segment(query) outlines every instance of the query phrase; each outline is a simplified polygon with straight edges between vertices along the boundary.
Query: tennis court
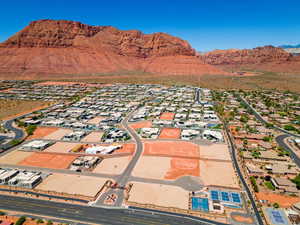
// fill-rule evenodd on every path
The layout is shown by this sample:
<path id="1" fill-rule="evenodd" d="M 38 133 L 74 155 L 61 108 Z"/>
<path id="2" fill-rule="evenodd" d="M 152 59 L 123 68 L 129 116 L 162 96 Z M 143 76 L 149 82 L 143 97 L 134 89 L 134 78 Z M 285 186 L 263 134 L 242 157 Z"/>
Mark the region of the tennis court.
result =
<path id="1" fill-rule="evenodd" d="M 192 197 L 192 210 L 198 210 L 208 212 L 209 210 L 209 206 L 208 199 L 206 198 Z"/>
<path id="2" fill-rule="evenodd" d="M 286 225 L 291 224 L 288 221 L 288 219 L 285 214 L 283 210 L 271 208 L 266 208 L 265 211 L 267 212 L 268 218 L 271 223 L 271 224 L 280 225 Z"/>
<path id="3" fill-rule="evenodd" d="M 241 204 L 241 197 L 239 193 L 235 192 L 231 192 L 215 190 L 211 190 L 210 193 L 211 199 L 214 200 L 218 200 L 224 202 L 229 202 L 237 204 Z"/>

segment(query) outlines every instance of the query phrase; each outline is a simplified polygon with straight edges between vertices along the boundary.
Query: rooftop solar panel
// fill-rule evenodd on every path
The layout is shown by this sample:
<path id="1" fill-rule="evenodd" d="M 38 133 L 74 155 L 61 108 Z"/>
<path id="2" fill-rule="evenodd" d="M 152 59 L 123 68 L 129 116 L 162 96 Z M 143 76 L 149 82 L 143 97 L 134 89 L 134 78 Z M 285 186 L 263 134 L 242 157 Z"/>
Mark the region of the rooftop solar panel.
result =
<path id="1" fill-rule="evenodd" d="M 229 193 L 227 192 L 221 192 L 221 197 L 222 201 L 229 201 L 230 200 L 229 197 Z"/>
<path id="2" fill-rule="evenodd" d="M 240 195 L 237 193 L 231 193 L 232 199 L 233 202 L 236 203 L 240 203 L 241 202 Z"/>
<path id="3" fill-rule="evenodd" d="M 211 191 L 211 199 L 214 200 L 219 200 L 219 192 L 217 191 Z"/>

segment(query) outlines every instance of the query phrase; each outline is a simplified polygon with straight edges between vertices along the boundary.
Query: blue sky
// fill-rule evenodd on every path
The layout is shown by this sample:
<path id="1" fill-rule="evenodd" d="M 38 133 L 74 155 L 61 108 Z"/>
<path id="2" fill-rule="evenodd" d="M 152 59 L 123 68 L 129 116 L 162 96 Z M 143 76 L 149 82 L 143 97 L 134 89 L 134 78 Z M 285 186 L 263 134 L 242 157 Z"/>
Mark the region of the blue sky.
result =
<path id="1" fill-rule="evenodd" d="M 216 49 L 241 48 L 249 48 L 271 44 L 276 46 L 283 44 L 300 44 L 300 0 L 294 0 L 182 0 L 83 0 L 16 0 L 14 1 L 1 1 L 0 26 L 0 41 L 4 41 L 9 37 L 26 26 L 31 21 L 41 19 L 62 19 L 79 21 L 91 25 L 111 25 L 123 30 L 132 29 L 138 29 L 145 33 L 160 32 L 165 32 L 182 38 L 190 42 L 193 47 L 200 51 L 206 51 Z"/>

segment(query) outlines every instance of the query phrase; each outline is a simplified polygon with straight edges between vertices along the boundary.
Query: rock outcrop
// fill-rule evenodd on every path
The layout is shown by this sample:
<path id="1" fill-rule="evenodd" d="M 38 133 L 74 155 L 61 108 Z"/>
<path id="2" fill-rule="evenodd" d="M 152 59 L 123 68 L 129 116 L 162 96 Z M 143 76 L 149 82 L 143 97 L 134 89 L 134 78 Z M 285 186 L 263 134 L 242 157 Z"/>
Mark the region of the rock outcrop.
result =
<path id="1" fill-rule="evenodd" d="M 206 53 L 199 57 L 206 63 L 227 71 L 230 72 L 241 70 L 256 70 L 273 72 L 288 73 L 300 73 L 300 62 L 299 57 L 293 55 L 287 52 L 281 48 L 270 46 L 266 46 L 262 47 L 258 47 L 253 49 L 246 49 L 240 50 L 236 49 L 222 50 L 217 50 Z"/>
<path id="2" fill-rule="evenodd" d="M 190 46 L 188 42 L 176 37 L 164 33 L 144 34 L 137 30 L 123 31 L 110 26 L 90 26 L 78 22 L 59 20 L 39 20 L 31 23 L 25 28 L 4 42 L 0 44 L 0 73 L 61 74 L 104 73 L 122 71 L 141 71 L 157 73 L 174 74 L 221 74 L 222 71 L 204 63 L 196 54 L 195 50 Z"/>
<path id="3" fill-rule="evenodd" d="M 259 64 L 271 62 L 283 62 L 288 61 L 291 57 L 291 55 L 285 51 L 283 49 L 271 46 L 265 46 L 263 47 L 259 47 L 252 49 L 246 49 L 240 50 L 236 49 L 222 50 L 217 50 L 206 53 L 202 57 L 205 62 L 212 65 L 220 65 L 237 64 L 241 65 L 246 64 Z"/>

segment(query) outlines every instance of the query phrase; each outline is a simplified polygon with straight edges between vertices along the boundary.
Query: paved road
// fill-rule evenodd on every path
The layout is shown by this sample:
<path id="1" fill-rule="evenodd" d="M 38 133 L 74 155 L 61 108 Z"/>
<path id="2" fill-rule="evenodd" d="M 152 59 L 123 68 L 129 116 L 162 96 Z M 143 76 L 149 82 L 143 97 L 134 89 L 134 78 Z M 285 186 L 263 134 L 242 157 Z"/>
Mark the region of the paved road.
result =
<path id="1" fill-rule="evenodd" d="M 261 116 L 259 112 L 257 112 L 255 108 L 250 105 L 244 98 L 239 95 L 238 94 L 238 98 L 247 105 L 247 107 L 251 109 L 253 112 L 253 113 L 257 120 L 258 120 L 264 124 L 265 124 L 269 123 Z M 275 129 L 288 135 L 291 136 L 295 137 L 300 138 L 300 135 L 294 134 L 295 133 L 290 133 L 290 132 L 282 128 L 275 125 L 274 124 L 273 129 Z"/>
<path id="2" fill-rule="evenodd" d="M 3 125 L 4 128 L 10 131 L 14 132 L 14 134 L 15 134 L 13 139 L 11 140 L 21 140 L 25 135 L 24 131 L 21 129 L 13 126 L 14 120 L 13 118 L 12 120 L 10 120 L 6 121 Z M 14 145 L 12 145 L 9 143 L 1 145 L 0 146 L 0 147 L 4 149 L 5 150 L 10 148 Z"/>
<path id="3" fill-rule="evenodd" d="M 280 146 L 289 152 L 290 154 L 291 159 L 295 162 L 298 167 L 300 168 L 300 160 L 299 158 L 289 146 L 285 143 L 285 139 L 291 136 L 287 134 L 282 134 L 284 135 L 277 136 L 275 139 L 279 146 Z"/>
<path id="4" fill-rule="evenodd" d="M 233 143 L 232 139 L 229 133 L 228 127 L 225 125 L 224 125 L 226 133 L 229 138 L 230 146 L 232 154 L 233 162 L 234 164 L 239 177 L 242 183 L 244 188 L 246 191 L 251 203 L 253 209 L 258 223 L 260 225 L 264 225 L 263 221 L 256 205 L 255 201 L 249 188 L 244 178 L 240 168 L 239 165 L 238 161 L 236 157 L 236 150 Z"/>
<path id="5" fill-rule="evenodd" d="M 195 102 L 199 104 L 200 104 L 200 96 L 201 94 L 200 93 L 201 89 L 200 88 L 196 88 L 195 93 L 196 94 L 195 98 Z"/>
<path id="6" fill-rule="evenodd" d="M 12 196 L 0 196 L 0 209 L 3 209 L 19 211 L 30 214 L 34 214 L 60 218 L 82 223 L 104 224 L 121 225 L 131 225 L 135 224 L 142 225 L 150 225 L 148 224 L 157 225 L 169 225 L 167 224 L 177 225 L 192 224 L 190 225 L 209 224 L 223 225 L 225 224 L 204 219 L 185 215 L 138 208 L 126 209 L 109 209 L 77 205 L 32 199 Z"/>
<path id="7" fill-rule="evenodd" d="M 129 179 L 131 176 L 132 172 L 138 161 L 143 152 L 143 144 L 139 136 L 135 131 L 135 130 L 130 127 L 129 128 L 128 122 L 129 118 L 133 115 L 134 111 L 127 115 L 127 116 L 122 122 L 122 126 L 127 130 L 135 141 L 136 145 L 136 150 L 134 155 L 128 165 L 124 171 L 116 180 L 119 186 L 124 187 L 127 183 Z M 124 198 L 124 190 L 120 189 L 110 189 L 109 191 L 104 194 L 96 201 L 96 205 L 103 205 L 106 198 L 111 195 L 114 194 L 118 197 L 114 204 L 114 206 L 121 206 L 123 202 Z"/>

